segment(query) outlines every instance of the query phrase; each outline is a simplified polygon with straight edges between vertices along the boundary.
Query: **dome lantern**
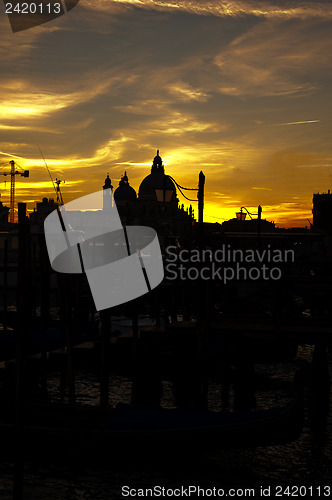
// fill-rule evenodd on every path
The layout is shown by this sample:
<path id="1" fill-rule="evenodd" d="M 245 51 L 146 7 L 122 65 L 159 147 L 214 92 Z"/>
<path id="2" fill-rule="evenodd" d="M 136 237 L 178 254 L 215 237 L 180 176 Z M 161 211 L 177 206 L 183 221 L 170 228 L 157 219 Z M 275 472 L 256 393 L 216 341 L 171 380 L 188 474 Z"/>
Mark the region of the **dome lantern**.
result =
<path id="1" fill-rule="evenodd" d="M 151 174 L 144 178 L 140 185 L 139 190 L 139 198 L 152 201 L 157 201 L 161 200 L 160 196 L 162 196 L 162 201 L 172 202 L 177 200 L 176 195 L 176 190 L 175 186 L 173 182 L 168 175 L 165 174 L 162 159 L 159 154 L 159 150 L 157 150 L 157 154 L 154 158 L 151 170 Z"/>
<path id="2" fill-rule="evenodd" d="M 108 189 L 113 189 L 113 187 L 111 183 L 111 180 L 108 173 L 107 174 L 107 178 L 106 176 L 104 187 L 103 185 L 103 190 Z"/>
<path id="3" fill-rule="evenodd" d="M 164 167 L 162 163 L 162 159 L 159 154 L 159 149 L 157 151 L 157 155 L 154 157 L 153 164 L 151 169 L 151 173 L 156 172 L 164 173 Z"/>

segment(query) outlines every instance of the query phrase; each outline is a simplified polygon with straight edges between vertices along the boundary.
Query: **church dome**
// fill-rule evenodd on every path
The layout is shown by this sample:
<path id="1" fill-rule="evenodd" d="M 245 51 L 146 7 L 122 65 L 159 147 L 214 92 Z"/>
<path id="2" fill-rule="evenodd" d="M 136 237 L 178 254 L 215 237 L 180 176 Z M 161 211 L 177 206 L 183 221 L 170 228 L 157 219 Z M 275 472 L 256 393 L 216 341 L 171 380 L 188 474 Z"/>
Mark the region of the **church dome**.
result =
<path id="1" fill-rule="evenodd" d="M 135 201 L 137 196 L 135 191 L 129 184 L 128 177 L 125 171 L 124 177 L 123 175 L 121 179 L 119 182 L 119 187 L 115 190 L 114 195 L 114 199 L 117 201 Z"/>
<path id="2" fill-rule="evenodd" d="M 153 161 L 153 164 L 151 170 L 151 174 L 144 178 L 140 185 L 139 190 L 139 197 L 143 197 L 147 199 L 156 199 L 156 189 L 162 190 L 173 191 L 171 201 L 175 200 L 176 196 L 176 190 L 175 186 L 173 182 L 164 172 L 164 168 L 161 157 L 159 155 L 159 149 Z"/>
<path id="3" fill-rule="evenodd" d="M 113 187 L 111 183 L 111 180 L 108 173 L 107 174 L 107 178 L 106 176 L 104 187 L 103 185 L 103 190 L 109 189 L 113 189 Z"/>
<path id="4" fill-rule="evenodd" d="M 155 200 L 156 194 L 155 189 L 166 190 L 172 190 L 174 194 L 172 196 L 172 201 L 176 195 L 176 189 L 173 182 L 168 176 L 163 173 L 157 172 L 153 172 L 143 179 L 142 183 L 140 184 L 139 191 L 139 197 L 146 196 L 153 197 Z"/>

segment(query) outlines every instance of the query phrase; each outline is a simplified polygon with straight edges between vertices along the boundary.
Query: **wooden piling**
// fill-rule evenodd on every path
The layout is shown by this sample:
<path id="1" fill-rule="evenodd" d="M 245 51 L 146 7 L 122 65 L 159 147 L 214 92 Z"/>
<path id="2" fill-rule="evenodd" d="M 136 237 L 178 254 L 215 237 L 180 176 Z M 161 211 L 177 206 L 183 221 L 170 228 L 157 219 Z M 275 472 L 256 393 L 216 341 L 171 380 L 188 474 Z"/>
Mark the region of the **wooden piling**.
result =
<path id="1" fill-rule="evenodd" d="M 75 382 L 73 362 L 72 336 L 71 332 L 72 328 L 71 300 L 72 298 L 71 289 L 71 276 L 64 274 L 58 274 L 59 295 L 60 303 L 60 315 L 62 322 L 62 326 L 66 347 L 66 371 L 69 402 L 72 409 L 75 409 L 76 405 Z M 74 417 L 74 411 L 73 413 L 73 419 Z"/>
<path id="2" fill-rule="evenodd" d="M 100 311 L 101 331 L 101 372 L 100 395 L 100 407 L 104 409 L 108 408 L 109 400 L 109 348 L 111 329 L 111 309 L 108 309 Z"/>
<path id="3" fill-rule="evenodd" d="M 138 383 L 137 379 L 138 375 L 138 359 L 139 355 L 138 350 L 138 312 L 134 301 L 133 300 L 132 323 L 132 365 L 131 369 L 132 377 L 132 386 L 131 399 L 132 403 L 138 402 L 137 399 Z"/>
<path id="4" fill-rule="evenodd" d="M 314 350 L 311 368 L 311 404 L 310 419 L 313 430 L 319 438 L 323 438 L 326 431 L 328 412 L 329 412 L 330 396 L 330 390 L 331 382 L 330 378 L 326 348 L 326 345 L 322 343 L 317 343 Z"/>
<path id="5" fill-rule="evenodd" d="M 25 349 L 29 334 L 29 330 L 31 322 L 31 254 L 30 231 L 29 219 L 26 216 L 26 203 L 18 203 L 19 235 L 18 277 L 17 280 L 17 313 L 16 336 L 16 369 L 15 392 L 15 450 L 14 483 L 13 496 L 14 500 L 21 500 L 23 496 L 24 456 L 24 397 L 25 393 L 24 388 L 24 363 Z"/>
<path id="6" fill-rule="evenodd" d="M 4 241 L 4 249 L 3 270 L 3 317 L 2 322 L 3 326 L 3 330 L 6 334 L 7 330 L 7 311 L 8 305 L 7 301 L 8 285 L 8 240 L 7 237 Z"/>
<path id="7" fill-rule="evenodd" d="M 41 296 L 41 376 L 41 395 L 44 400 L 47 396 L 47 353 L 48 349 L 47 340 L 47 332 L 50 316 L 49 312 L 50 306 L 50 267 L 44 235 L 40 235 L 39 240 L 39 268 Z"/>
<path id="8" fill-rule="evenodd" d="M 208 393 L 207 360 L 208 336 L 209 323 L 208 290 L 206 280 L 200 275 L 197 281 L 197 321 L 196 319 L 197 330 L 198 367 L 197 365 L 198 376 L 200 380 L 200 398 L 199 407 L 202 409 L 207 409 L 208 403 L 207 399 Z M 204 203 L 204 194 L 205 176 L 201 170 L 199 175 L 198 196 L 198 210 L 199 214 L 198 221 L 199 230 L 198 239 L 198 246 L 201 257 L 198 266 L 198 270 L 201 272 L 203 265 L 203 250 L 205 245 L 203 217 Z"/>

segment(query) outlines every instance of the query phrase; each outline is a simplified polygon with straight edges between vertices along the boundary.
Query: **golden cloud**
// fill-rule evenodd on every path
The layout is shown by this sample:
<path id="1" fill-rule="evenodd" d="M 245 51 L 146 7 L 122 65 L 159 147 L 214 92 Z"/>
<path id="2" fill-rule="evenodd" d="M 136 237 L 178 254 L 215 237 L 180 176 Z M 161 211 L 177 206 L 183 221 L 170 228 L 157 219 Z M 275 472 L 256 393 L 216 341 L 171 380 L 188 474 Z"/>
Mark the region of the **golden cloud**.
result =
<path id="1" fill-rule="evenodd" d="M 205 102 L 208 98 L 208 94 L 201 89 L 194 89 L 189 85 L 185 83 L 180 81 L 179 83 L 173 84 L 169 86 L 169 92 L 181 100 L 186 101 L 198 101 Z"/>
<path id="2" fill-rule="evenodd" d="M 13 80 L 13 87 L 8 81 L 5 84 L 4 98 L 0 104 L 0 119 L 5 120 L 29 120 L 56 112 L 62 109 L 82 103 L 92 99 L 97 96 L 106 92 L 111 84 L 112 79 L 105 78 L 103 82 L 98 81 L 91 85 L 91 80 L 85 83 L 84 87 L 69 93 L 58 92 L 50 89 L 46 92 L 40 91 L 39 88 L 27 83 L 25 85 L 25 91 L 17 92 L 17 82 Z"/>
<path id="3" fill-rule="evenodd" d="M 320 85 L 319 79 L 321 71 L 325 75 L 331 72 L 329 61 L 332 48 L 332 39 L 328 35 L 331 27 L 324 25 L 311 31 L 305 23 L 286 23 L 268 21 L 259 24 L 246 33 L 232 41 L 230 45 L 219 53 L 214 60 L 220 72 L 219 76 L 223 83 L 219 87 L 220 92 L 233 96 L 248 95 L 271 96 L 307 95 L 318 89 Z"/>
<path id="4" fill-rule="evenodd" d="M 295 18 L 304 19 L 323 18 L 327 19 L 332 17 L 332 7 L 325 2 L 317 1 L 318 2 L 304 1 L 299 5 L 290 7 L 289 2 L 285 1 L 257 1 L 253 2 L 248 0 L 229 0 L 226 2 L 217 2 L 209 0 L 111 0 L 85 0 L 84 4 L 87 8 L 105 11 L 114 11 L 118 6 L 129 7 L 138 7 L 144 9 L 150 9 L 160 11 L 177 11 L 186 12 L 198 15 L 212 15 L 220 17 L 231 17 L 247 15 L 271 19 L 271 18 L 284 19 Z"/>

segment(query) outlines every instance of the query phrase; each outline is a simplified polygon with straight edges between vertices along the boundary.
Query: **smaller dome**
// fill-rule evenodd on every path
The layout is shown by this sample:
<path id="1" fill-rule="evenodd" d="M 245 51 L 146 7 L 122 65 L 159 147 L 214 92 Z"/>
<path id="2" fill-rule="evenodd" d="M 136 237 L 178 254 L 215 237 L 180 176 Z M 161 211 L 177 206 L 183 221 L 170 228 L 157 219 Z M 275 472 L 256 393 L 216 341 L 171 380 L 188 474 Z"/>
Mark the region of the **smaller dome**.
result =
<path id="1" fill-rule="evenodd" d="M 123 175 L 121 179 L 119 182 L 119 187 L 115 190 L 114 195 L 114 199 L 117 201 L 135 201 L 137 196 L 135 191 L 129 184 L 128 176 L 127 175 L 125 171 L 124 177 Z"/>
<path id="2" fill-rule="evenodd" d="M 109 174 L 107 174 L 107 176 L 105 180 L 105 183 L 103 187 L 104 191 L 106 189 L 113 189 L 113 187 L 111 183 L 111 179 L 109 178 Z"/>

